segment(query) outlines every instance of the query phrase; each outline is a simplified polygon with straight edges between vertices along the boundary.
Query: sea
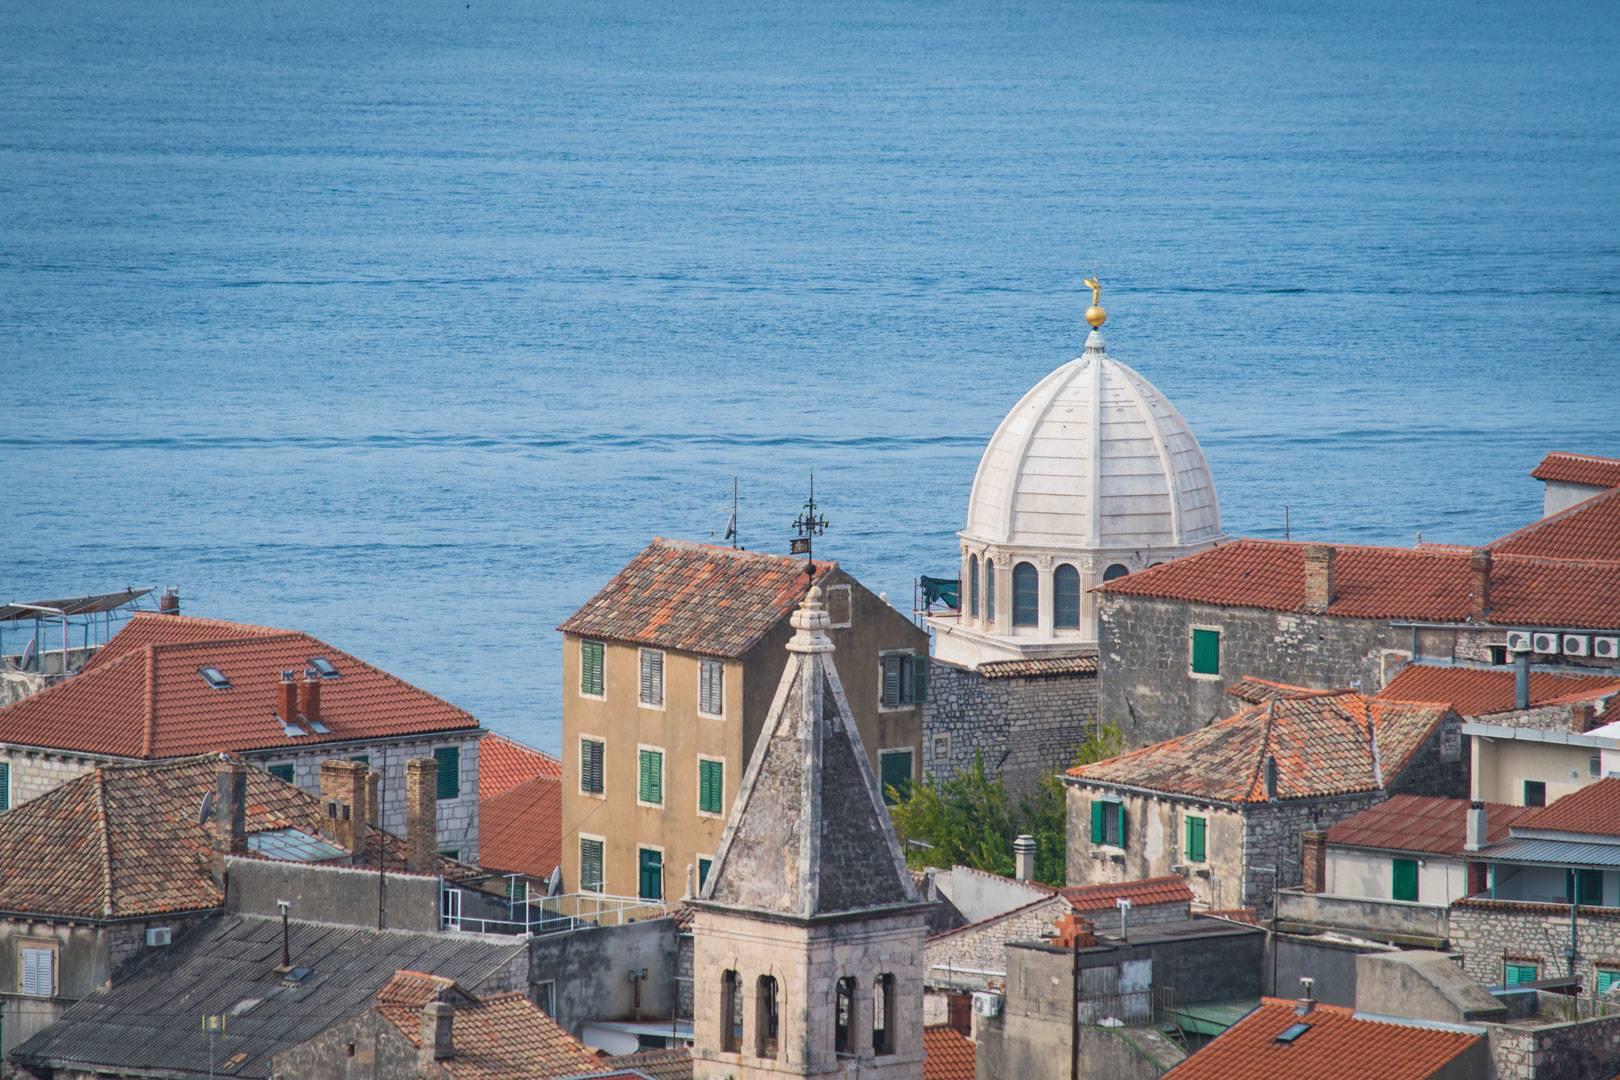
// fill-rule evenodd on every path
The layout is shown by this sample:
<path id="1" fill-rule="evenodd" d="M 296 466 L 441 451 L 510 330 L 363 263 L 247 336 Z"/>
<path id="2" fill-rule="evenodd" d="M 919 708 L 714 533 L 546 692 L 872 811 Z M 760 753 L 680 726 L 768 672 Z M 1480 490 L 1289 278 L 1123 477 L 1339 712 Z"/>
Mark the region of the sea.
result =
<path id="1" fill-rule="evenodd" d="M 816 548 L 908 612 L 918 574 L 950 576 L 976 460 L 995 425 L 1027 388 L 1082 348 L 1085 275 L 1101 274 L 1109 349 L 1173 399 L 1209 456 L 1229 534 L 1389 543 L 1483 541 L 1536 517 L 1542 492 L 1528 472 L 1548 449 L 1620 454 L 1620 7 L 1607 3 L 1098 0 L 1087 2 L 556 3 L 537 0 L 0 1 L 0 601 L 177 584 L 188 613 L 304 629 L 470 710 L 489 727 L 557 752 L 562 689 L 558 624 L 655 535 L 721 541 L 737 483 L 739 543 L 783 553 L 811 484 L 829 526 Z"/>

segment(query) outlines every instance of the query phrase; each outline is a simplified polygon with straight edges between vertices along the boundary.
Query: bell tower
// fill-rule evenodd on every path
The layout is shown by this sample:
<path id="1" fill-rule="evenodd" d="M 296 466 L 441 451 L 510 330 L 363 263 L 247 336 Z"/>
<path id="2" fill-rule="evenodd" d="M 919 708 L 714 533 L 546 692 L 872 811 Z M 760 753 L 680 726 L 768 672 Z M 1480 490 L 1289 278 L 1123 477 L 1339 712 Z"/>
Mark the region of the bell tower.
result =
<path id="1" fill-rule="evenodd" d="M 791 619 L 796 632 L 787 646 L 790 657 L 742 783 L 702 894 L 694 903 L 696 997 L 693 1060 L 695 1079 L 849 1076 L 921 1078 L 924 1053 L 922 1035 L 924 906 L 919 900 L 833 663 L 830 621 L 818 587 L 813 587 Z"/>

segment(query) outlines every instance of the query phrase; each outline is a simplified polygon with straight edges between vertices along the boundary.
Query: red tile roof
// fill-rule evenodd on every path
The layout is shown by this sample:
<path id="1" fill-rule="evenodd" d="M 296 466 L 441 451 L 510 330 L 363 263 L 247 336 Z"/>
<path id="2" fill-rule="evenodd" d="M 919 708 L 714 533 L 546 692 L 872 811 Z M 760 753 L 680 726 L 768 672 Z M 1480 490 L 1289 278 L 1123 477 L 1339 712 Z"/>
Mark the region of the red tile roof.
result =
<path id="1" fill-rule="evenodd" d="M 538 776 L 561 777 L 561 763 L 558 758 L 501 735 L 492 732 L 484 735 L 479 744 L 479 794 L 481 799 L 486 799 L 504 792 Z"/>
<path id="2" fill-rule="evenodd" d="M 413 1046 L 421 1047 L 421 1010 L 431 1001 L 442 1000 L 454 1008 L 452 1031 L 454 1055 L 440 1064 L 454 1080 L 500 1080 L 513 1077 L 563 1076 L 596 1070 L 601 1062 L 592 1052 L 517 991 L 478 998 L 460 989 L 450 979 L 409 971 L 399 971 L 375 995 L 373 1008 Z"/>
<path id="3" fill-rule="evenodd" d="M 948 1025 L 926 1026 L 923 1033 L 925 1057 L 923 1068 L 923 1080 L 972 1080 L 975 1076 L 975 1063 L 976 1047 L 972 1041 Z"/>
<path id="4" fill-rule="evenodd" d="M 1620 487 L 1620 459 L 1556 451 L 1548 454 L 1530 475 L 1537 480 L 1562 482 L 1602 487 Z"/>
<path id="5" fill-rule="evenodd" d="M 1070 769 L 1068 775 L 1084 781 L 1117 784 L 1225 802 L 1266 802 L 1264 765 L 1268 756 L 1276 757 L 1278 797 L 1286 799 L 1377 790 L 1397 776 L 1449 711 L 1444 705 L 1378 701 L 1348 690 L 1336 694 L 1277 699 L 1256 705 L 1184 735 L 1127 752 L 1107 760 Z M 1381 785 L 1370 743 L 1376 732 Z"/>
<path id="6" fill-rule="evenodd" d="M 1190 904 L 1195 897 L 1186 883 L 1178 874 L 1114 883 L 1064 887 L 1058 890 L 1075 912 L 1113 911 L 1119 898 L 1129 898 L 1134 906 L 1165 904 Z"/>
<path id="7" fill-rule="evenodd" d="M 478 728 L 472 715 L 308 634 L 237 626 L 248 633 L 230 634 L 218 622 L 174 616 L 133 619 L 107 646 L 109 658 L 88 670 L 0 710 L 0 743 L 141 758 L 177 757 L 218 750 L 240 751 Z M 282 671 L 302 672 L 313 657 L 327 657 L 341 677 L 321 680 L 321 718 L 330 733 L 287 736 L 276 715 L 276 694 Z M 207 665 L 218 668 L 232 684 L 228 690 L 213 689 L 198 672 Z M 207 633 L 207 640 L 186 640 L 186 633 Z M 125 634 L 142 645 L 126 647 Z"/>
<path id="8" fill-rule="evenodd" d="M 1514 824 L 1521 830 L 1552 831 L 1601 836 L 1620 836 L 1620 778 L 1605 777 L 1560 798 L 1519 818 Z"/>
<path id="9" fill-rule="evenodd" d="M 1467 799 L 1429 797 L 1401 794 L 1330 827 L 1327 836 L 1329 845 L 1450 855 L 1462 855 L 1466 837 Z M 1509 827 L 1534 808 L 1487 803 L 1487 842 L 1493 843 L 1508 837 Z"/>
<path id="10" fill-rule="evenodd" d="M 809 582 L 802 559 L 657 538 L 558 628 L 565 634 L 659 647 L 727 658 L 744 656 L 794 609 L 806 593 Z M 836 563 L 818 562 L 817 580 L 836 568 Z"/>
<path id="11" fill-rule="evenodd" d="M 561 862 L 561 779 L 556 776 L 540 775 L 496 796 L 481 798 L 479 804 L 479 861 L 484 868 L 507 873 L 521 873 L 543 880 Z"/>
<path id="12" fill-rule="evenodd" d="M 215 788 L 218 760 L 212 755 L 150 763 L 103 766 L 0 815 L 0 865 L 10 869 L 0 876 L 0 911 L 39 913 L 67 917 L 116 918 L 216 908 L 224 897 L 212 874 L 214 842 L 209 830 L 197 821 L 203 796 Z M 249 834 L 293 828 L 320 837 L 326 820 L 321 800 L 256 768 L 247 767 L 246 827 Z M 406 849 L 399 838 L 382 834 L 389 865 L 402 866 Z M 440 870 L 451 878 L 467 878 L 473 869 L 443 859 Z"/>
<path id="13" fill-rule="evenodd" d="M 1240 700 L 1254 704 L 1276 699 L 1321 694 L 1337 694 L 1340 690 L 1320 690 L 1249 676 L 1245 676 L 1226 688 L 1225 693 Z"/>
<path id="14" fill-rule="evenodd" d="M 1096 654 L 1085 654 L 1069 657 L 997 661 L 983 663 L 976 669 L 983 678 L 1042 677 L 1078 674 L 1095 674 L 1099 668 Z"/>
<path id="15" fill-rule="evenodd" d="M 1381 700 L 1449 703 L 1461 716 L 1470 717 L 1510 711 L 1515 708 L 1514 671 L 1448 667 L 1413 664 L 1407 666 L 1375 696 Z M 1611 676 L 1566 674 L 1531 671 L 1529 677 L 1530 702 L 1534 706 L 1571 700 L 1588 700 L 1620 693 L 1620 681 Z"/>
<path id="16" fill-rule="evenodd" d="M 619 1066 L 649 1080 L 693 1080 L 693 1064 L 690 1050 L 683 1048 L 666 1048 L 613 1056 L 608 1060 L 612 1065 Z"/>
<path id="17" fill-rule="evenodd" d="M 1348 1076 L 1376 1077 L 1380 1080 L 1425 1080 L 1480 1042 L 1479 1035 L 1388 1021 L 1355 1018 L 1353 1009 L 1317 1003 L 1308 1016 L 1296 1015 L 1295 1002 L 1266 997 L 1254 1011 L 1164 1075 L 1171 1080 L 1343 1080 Z M 1292 1042 L 1277 1042 L 1277 1036 L 1297 1022 L 1309 1027 Z"/>
<path id="18" fill-rule="evenodd" d="M 1469 550 L 1427 547 L 1416 549 L 1340 545 L 1335 558 L 1335 597 L 1326 614 L 1343 617 L 1468 622 L 1473 609 Z M 1219 605 L 1283 611 L 1301 611 L 1304 603 L 1304 543 L 1244 539 L 1135 573 L 1098 587 L 1103 594 L 1143 596 Z M 1553 626 L 1600 628 L 1620 627 L 1620 563 L 1536 558 L 1512 554 L 1496 554 L 1489 575 L 1487 622 L 1500 625 Z"/>
<path id="19" fill-rule="evenodd" d="M 1610 561 L 1620 559 L 1620 487 L 1596 495 L 1562 511 L 1545 517 L 1491 543 L 1487 546 L 1495 555 L 1521 555 L 1545 558 Z"/>
<path id="20" fill-rule="evenodd" d="M 162 614 L 148 611 L 137 611 L 112 639 L 94 653 L 82 667 L 81 672 L 93 670 L 127 654 L 140 651 L 149 645 L 182 644 L 281 635 L 291 632 L 284 629 L 213 619 Z"/>

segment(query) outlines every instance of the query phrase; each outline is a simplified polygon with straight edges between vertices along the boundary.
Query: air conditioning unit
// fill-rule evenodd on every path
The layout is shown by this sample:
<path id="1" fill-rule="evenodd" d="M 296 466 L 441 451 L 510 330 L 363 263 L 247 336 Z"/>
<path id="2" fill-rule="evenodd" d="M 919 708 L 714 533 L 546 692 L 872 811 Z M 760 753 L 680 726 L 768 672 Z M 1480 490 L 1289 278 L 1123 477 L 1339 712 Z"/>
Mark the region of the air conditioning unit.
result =
<path id="1" fill-rule="evenodd" d="M 999 1016 L 1002 1011 L 1004 999 L 1001 995 L 992 993 L 975 991 L 973 995 L 972 1011 L 979 1015 L 990 1017 Z"/>
<path id="2" fill-rule="evenodd" d="M 1532 635 L 1532 652 L 1547 654 L 1558 654 L 1560 650 L 1560 635 L 1555 632 L 1537 632 Z"/>
<path id="3" fill-rule="evenodd" d="M 1620 659 L 1620 637 L 1608 636 L 1594 636 L 1591 640 L 1591 655 L 1597 658 L 1609 660 Z"/>
<path id="4" fill-rule="evenodd" d="M 171 927 L 151 927 L 146 930 L 146 947 L 165 947 L 171 945 Z"/>
<path id="5" fill-rule="evenodd" d="M 1563 654 L 1568 656 L 1583 657 L 1589 655 L 1589 636 L 1579 634 L 1563 634 L 1561 640 Z"/>
<path id="6" fill-rule="evenodd" d="M 1532 635 L 1529 631 L 1516 630 L 1507 632 L 1506 639 L 1506 648 L 1511 653 L 1526 653 L 1532 651 Z"/>

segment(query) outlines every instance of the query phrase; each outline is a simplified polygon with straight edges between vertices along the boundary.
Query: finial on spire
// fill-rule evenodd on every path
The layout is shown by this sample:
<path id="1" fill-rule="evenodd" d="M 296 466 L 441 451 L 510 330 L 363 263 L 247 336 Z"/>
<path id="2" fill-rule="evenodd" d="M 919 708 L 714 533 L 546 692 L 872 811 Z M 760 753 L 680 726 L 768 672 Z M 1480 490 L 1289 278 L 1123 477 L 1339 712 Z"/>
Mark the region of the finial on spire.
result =
<path id="1" fill-rule="evenodd" d="M 1092 305 L 1086 310 L 1084 317 L 1087 323 L 1094 329 L 1098 329 L 1106 321 L 1107 313 L 1100 305 L 1100 296 L 1102 285 L 1099 276 L 1095 275 L 1091 277 L 1083 279 L 1083 284 L 1091 289 L 1093 296 Z"/>
<path id="2" fill-rule="evenodd" d="M 822 588 L 818 585 L 812 585 L 798 608 L 794 611 L 790 621 L 796 632 L 787 647 L 789 651 L 803 653 L 834 652 L 834 644 L 826 632 L 831 626 L 831 619 L 823 601 Z"/>

